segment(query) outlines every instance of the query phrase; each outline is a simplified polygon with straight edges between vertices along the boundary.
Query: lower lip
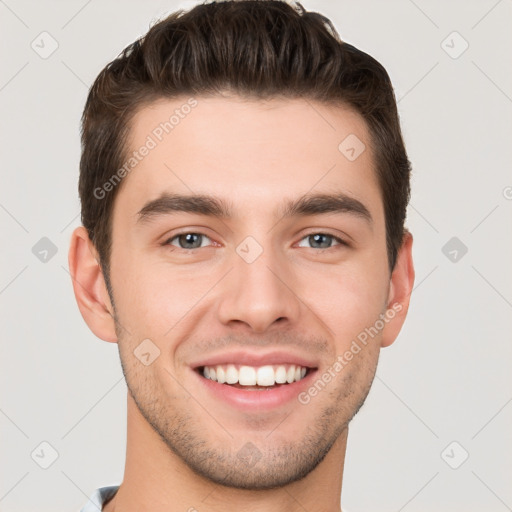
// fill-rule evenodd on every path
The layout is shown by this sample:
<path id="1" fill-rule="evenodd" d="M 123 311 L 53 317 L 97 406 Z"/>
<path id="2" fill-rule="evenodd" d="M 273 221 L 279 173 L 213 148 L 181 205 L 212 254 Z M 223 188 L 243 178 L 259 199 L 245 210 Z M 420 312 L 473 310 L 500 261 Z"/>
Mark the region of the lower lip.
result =
<path id="1" fill-rule="evenodd" d="M 246 390 L 217 382 L 206 378 L 202 376 L 196 371 L 192 369 L 193 372 L 205 387 L 217 398 L 224 401 L 233 406 L 246 411 L 265 410 L 273 409 L 282 406 L 291 401 L 297 398 L 300 393 L 309 387 L 311 382 L 317 370 L 309 370 L 309 372 L 304 378 L 299 381 L 288 384 L 275 387 L 271 389 L 251 390 Z"/>

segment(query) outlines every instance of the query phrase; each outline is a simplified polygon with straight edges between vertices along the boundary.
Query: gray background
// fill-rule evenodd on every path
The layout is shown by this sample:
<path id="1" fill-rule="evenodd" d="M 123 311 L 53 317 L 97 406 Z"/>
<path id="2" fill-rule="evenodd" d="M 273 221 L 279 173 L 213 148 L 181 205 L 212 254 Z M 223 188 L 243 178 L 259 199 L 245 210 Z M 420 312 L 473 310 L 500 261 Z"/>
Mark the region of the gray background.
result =
<path id="1" fill-rule="evenodd" d="M 332 18 L 343 39 L 374 55 L 388 70 L 395 86 L 408 152 L 414 167 L 413 193 L 406 224 L 415 236 L 414 251 L 417 280 L 406 325 L 394 345 L 384 350 L 372 391 L 350 429 L 342 503 L 349 511 L 512 511 L 512 388 L 511 383 L 512 241 L 512 139 L 511 0 L 435 1 L 420 0 L 374 1 L 304 0 L 304 6 Z M 123 476 L 126 434 L 126 389 L 115 345 L 96 339 L 83 322 L 73 296 L 67 261 L 70 232 L 80 223 L 77 189 L 79 155 L 79 121 L 88 88 L 102 67 L 163 14 L 195 2 L 149 1 L 0 1 L 1 58 L 0 105 L 2 161 L 0 198 L 1 248 L 0 304 L 2 333 L 0 349 L 1 511 L 78 511 L 96 487 L 120 483 Z M 54 39 L 59 47 L 49 56 L 43 53 L 51 51 Z"/>

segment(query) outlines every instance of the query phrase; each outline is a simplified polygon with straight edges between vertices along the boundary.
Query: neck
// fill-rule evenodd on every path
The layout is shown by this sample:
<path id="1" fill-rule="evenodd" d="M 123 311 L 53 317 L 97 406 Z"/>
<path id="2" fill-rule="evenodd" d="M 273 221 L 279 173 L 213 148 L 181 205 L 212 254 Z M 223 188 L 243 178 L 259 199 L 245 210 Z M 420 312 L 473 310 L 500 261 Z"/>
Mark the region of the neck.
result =
<path id="1" fill-rule="evenodd" d="M 280 488 L 254 491 L 221 486 L 195 473 L 177 456 L 168 447 L 142 416 L 128 392 L 128 420 L 126 462 L 123 481 L 113 499 L 103 507 L 104 512 L 132 512 L 144 510 L 155 512 L 172 512 L 177 511 L 200 512 L 212 512 L 216 511 L 231 512 L 249 509 L 253 512 L 302 512 L 306 509 L 310 512 L 341 512 L 340 501 L 348 428 L 339 436 L 322 462 L 304 478 Z"/>

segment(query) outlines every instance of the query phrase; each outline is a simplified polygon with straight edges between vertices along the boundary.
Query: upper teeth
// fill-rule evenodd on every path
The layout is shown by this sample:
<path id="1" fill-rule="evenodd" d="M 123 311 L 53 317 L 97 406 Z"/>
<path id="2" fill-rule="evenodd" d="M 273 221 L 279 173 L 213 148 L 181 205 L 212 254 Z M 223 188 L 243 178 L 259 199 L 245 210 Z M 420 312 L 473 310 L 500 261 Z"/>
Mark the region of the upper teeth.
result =
<path id="1" fill-rule="evenodd" d="M 240 385 L 253 386 L 257 385 L 262 386 L 272 386 L 275 384 L 290 383 L 301 380 L 306 374 L 307 368 L 296 365 L 268 365 L 260 367 L 240 366 L 239 369 L 233 364 L 225 365 L 205 366 L 203 370 L 203 376 L 220 383 L 234 384 L 239 383 Z"/>

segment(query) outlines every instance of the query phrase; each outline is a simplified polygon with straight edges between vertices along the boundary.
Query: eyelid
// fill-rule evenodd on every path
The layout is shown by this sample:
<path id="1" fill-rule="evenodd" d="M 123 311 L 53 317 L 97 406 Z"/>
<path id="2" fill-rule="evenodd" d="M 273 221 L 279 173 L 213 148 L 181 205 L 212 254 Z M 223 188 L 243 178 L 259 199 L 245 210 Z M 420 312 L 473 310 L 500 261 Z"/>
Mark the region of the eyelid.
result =
<path id="1" fill-rule="evenodd" d="M 182 248 L 178 246 L 172 245 L 170 242 L 182 235 L 190 234 L 194 234 L 199 235 L 208 239 L 212 242 L 215 242 L 210 236 L 203 232 L 199 230 L 188 229 L 180 232 L 174 233 L 170 236 L 166 237 L 162 244 L 163 246 L 169 245 L 178 249 L 185 251 L 196 251 L 200 248 L 206 248 L 202 247 L 192 249 L 188 249 Z M 214 244 L 209 244 L 212 245 Z"/>
<path id="2" fill-rule="evenodd" d="M 328 236 L 332 238 L 338 242 L 338 245 L 345 246 L 350 246 L 347 240 L 339 235 L 331 233 L 327 230 L 316 229 L 312 231 L 305 234 L 300 238 L 299 243 L 303 240 L 308 237 L 316 234 L 320 234 Z M 316 249 L 317 252 L 322 251 L 326 251 L 336 246 L 332 246 L 324 249 Z"/>
<path id="3" fill-rule="evenodd" d="M 340 241 L 349 246 L 351 242 L 354 242 L 354 239 L 349 235 L 344 232 L 338 231 L 340 230 L 335 230 L 335 232 L 330 228 L 312 228 L 310 231 L 306 232 L 304 236 L 309 236 L 315 234 L 322 234 L 330 236 Z"/>

